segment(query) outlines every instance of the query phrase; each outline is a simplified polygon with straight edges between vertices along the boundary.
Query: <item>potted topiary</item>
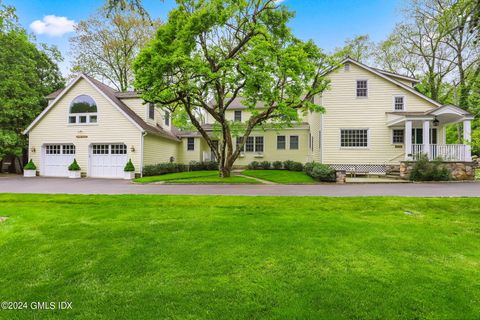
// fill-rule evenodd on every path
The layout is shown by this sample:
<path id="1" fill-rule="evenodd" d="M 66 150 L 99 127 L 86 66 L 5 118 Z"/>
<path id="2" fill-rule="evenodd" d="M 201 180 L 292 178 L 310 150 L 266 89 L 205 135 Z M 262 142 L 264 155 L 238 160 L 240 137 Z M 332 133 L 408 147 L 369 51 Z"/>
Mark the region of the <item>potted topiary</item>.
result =
<path id="1" fill-rule="evenodd" d="M 135 177 L 135 168 L 130 158 L 129 160 L 125 166 L 124 169 L 124 179 L 129 180 L 134 179 Z"/>
<path id="2" fill-rule="evenodd" d="M 69 178 L 79 178 L 81 177 L 81 173 L 80 171 L 81 169 L 76 160 L 75 158 L 71 165 L 68 167 L 69 173 Z"/>
<path id="3" fill-rule="evenodd" d="M 31 158 L 30 161 L 25 165 L 24 170 L 24 177 L 35 177 L 36 175 L 36 166 L 33 162 Z"/>

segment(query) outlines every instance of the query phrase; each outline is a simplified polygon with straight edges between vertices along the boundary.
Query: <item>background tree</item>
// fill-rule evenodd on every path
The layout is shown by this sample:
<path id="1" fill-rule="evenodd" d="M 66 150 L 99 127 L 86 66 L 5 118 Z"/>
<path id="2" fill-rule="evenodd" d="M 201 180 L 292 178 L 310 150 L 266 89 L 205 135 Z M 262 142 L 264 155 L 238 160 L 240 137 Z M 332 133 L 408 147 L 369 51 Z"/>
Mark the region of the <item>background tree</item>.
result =
<path id="1" fill-rule="evenodd" d="M 313 103 L 313 96 L 325 90 L 327 83 L 321 73 L 333 62 L 311 42 L 303 42 L 295 38 L 286 24 L 293 15 L 285 6 L 280 5 L 274 0 L 253 0 L 247 1 L 225 0 L 177 0 L 177 8 L 170 12 L 168 21 L 160 27 L 153 42 L 143 49 L 134 64 L 135 76 L 135 87 L 141 91 L 144 100 L 186 112 L 192 124 L 201 134 L 212 150 L 219 162 L 219 169 L 221 177 L 227 177 L 247 138 L 254 128 L 271 122 L 288 124 L 298 119 L 298 112 L 321 111 L 321 107 Z M 240 97 L 253 116 L 242 126 L 236 125 L 226 119 L 226 111 L 235 98 Z M 219 134 L 218 143 L 204 130 L 197 114 L 208 113 L 215 119 Z M 264 109 L 255 108 L 258 103 L 263 103 Z M 234 142 L 234 137 L 239 137 L 239 145 Z"/>
<path id="2" fill-rule="evenodd" d="M 366 64 L 370 64 L 374 47 L 374 43 L 370 39 L 369 35 L 357 35 L 350 39 L 345 40 L 344 48 L 337 49 L 337 53 L 345 57 L 348 56 L 355 60 Z"/>
<path id="3" fill-rule="evenodd" d="M 75 26 L 76 35 L 70 39 L 71 51 L 74 57 L 73 66 L 71 71 L 75 73 L 81 71 L 100 78 L 116 87 L 120 91 L 125 91 L 132 88 L 133 77 L 132 62 L 142 47 L 149 41 L 160 24 L 159 20 L 151 21 L 128 7 L 123 8 L 111 9 L 103 7 L 94 15 L 85 21 L 81 21 Z"/>
<path id="4" fill-rule="evenodd" d="M 19 27 L 14 7 L 5 6 L 0 3 L 0 126 L 0 160 L 9 155 L 20 157 L 27 144 L 27 138 L 21 133 L 46 106 L 47 102 L 44 97 L 48 94 L 62 87 L 64 82 L 56 62 L 61 59 L 60 53 L 56 48 L 43 45 L 37 47 L 23 28 Z"/>

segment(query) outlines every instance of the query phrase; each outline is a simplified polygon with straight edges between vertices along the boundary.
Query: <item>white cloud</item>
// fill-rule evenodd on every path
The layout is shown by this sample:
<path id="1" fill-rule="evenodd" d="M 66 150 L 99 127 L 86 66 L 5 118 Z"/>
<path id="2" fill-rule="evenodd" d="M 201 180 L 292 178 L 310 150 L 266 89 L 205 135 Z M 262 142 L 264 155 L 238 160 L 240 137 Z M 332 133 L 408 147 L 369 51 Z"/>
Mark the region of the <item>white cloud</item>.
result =
<path id="1" fill-rule="evenodd" d="M 44 16 L 42 20 L 36 20 L 31 23 L 30 26 L 34 33 L 39 34 L 45 34 L 54 37 L 61 36 L 69 32 L 73 32 L 75 24 L 74 20 L 70 20 L 66 17 L 61 17 L 53 15 Z"/>

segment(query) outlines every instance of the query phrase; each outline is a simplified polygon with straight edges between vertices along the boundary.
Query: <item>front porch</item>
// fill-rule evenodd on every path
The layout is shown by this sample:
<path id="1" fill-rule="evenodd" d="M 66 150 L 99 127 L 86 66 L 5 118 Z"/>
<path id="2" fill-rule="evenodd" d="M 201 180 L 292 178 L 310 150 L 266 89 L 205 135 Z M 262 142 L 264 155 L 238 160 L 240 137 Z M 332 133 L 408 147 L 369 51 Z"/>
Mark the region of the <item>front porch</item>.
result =
<path id="1" fill-rule="evenodd" d="M 471 120 L 473 120 L 473 116 L 464 110 L 457 107 L 448 105 L 437 108 L 427 112 L 392 112 L 387 114 L 387 125 L 392 129 L 394 142 L 400 143 L 404 144 L 405 151 L 404 158 L 405 161 L 417 161 L 422 154 L 427 156 L 430 160 L 441 159 L 444 161 L 454 161 L 469 162 L 472 160 L 470 143 L 471 139 Z M 463 123 L 463 144 L 446 144 L 446 126 L 454 123 Z"/>

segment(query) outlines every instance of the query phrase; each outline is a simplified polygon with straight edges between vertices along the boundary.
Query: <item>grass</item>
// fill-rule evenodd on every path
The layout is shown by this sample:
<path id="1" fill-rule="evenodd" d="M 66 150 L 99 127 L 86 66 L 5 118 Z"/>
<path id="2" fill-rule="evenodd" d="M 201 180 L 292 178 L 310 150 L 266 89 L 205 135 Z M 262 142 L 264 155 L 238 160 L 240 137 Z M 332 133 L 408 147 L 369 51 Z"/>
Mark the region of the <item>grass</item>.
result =
<path id="1" fill-rule="evenodd" d="M 303 172 L 298 172 L 283 170 L 246 170 L 241 173 L 244 175 L 254 177 L 265 180 L 277 183 L 284 184 L 294 184 L 315 183 L 315 180 Z"/>
<path id="2" fill-rule="evenodd" d="M 64 311 L 0 310 L 1 319 L 326 319 L 476 319 L 480 313 L 480 211 L 480 199 L 367 197 L 353 198 L 291 197 L 149 196 L 17 195 L 1 194 L 0 199 L 0 216 L 9 216 L 8 220 L 0 224 L 0 296 L 2 301 L 71 301 L 74 309 Z"/>
<path id="3" fill-rule="evenodd" d="M 233 176 L 226 178 L 220 178 L 218 175 L 218 171 L 192 171 L 190 172 L 186 172 L 174 173 L 157 176 L 152 176 L 139 178 L 134 180 L 135 182 L 142 183 L 164 182 L 165 183 L 180 183 L 191 184 L 189 183 L 198 184 L 216 183 L 235 184 L 258 184 L 259 182 L 255 180 L 244 177 L 238 176 Z"/>

